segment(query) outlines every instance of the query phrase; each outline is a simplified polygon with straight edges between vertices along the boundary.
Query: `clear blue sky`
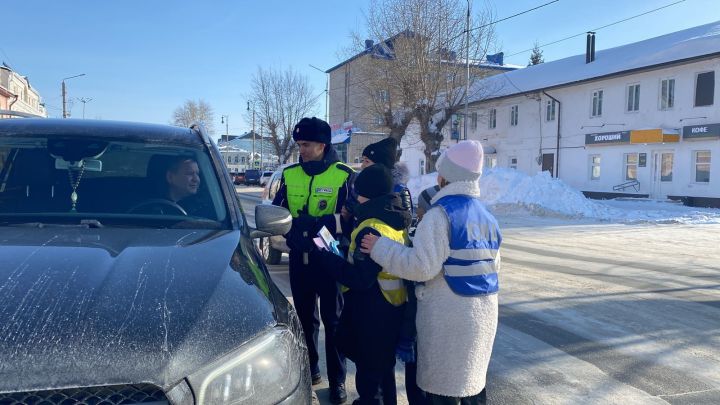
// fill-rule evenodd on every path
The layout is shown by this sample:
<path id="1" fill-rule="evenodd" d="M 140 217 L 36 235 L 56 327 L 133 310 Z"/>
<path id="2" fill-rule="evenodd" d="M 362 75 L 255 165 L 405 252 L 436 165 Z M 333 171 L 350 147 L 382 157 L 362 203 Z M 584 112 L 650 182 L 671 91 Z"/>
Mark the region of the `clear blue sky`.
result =
<path id="1" fill-rule="evenodd" d="M 216 117 L 215 128 L 218 134 L 226 131 L 220 123 L 220 115 L 230 115 L 229 133 L 240 133 L 249 130 L 245 112 L 251 77 L 258 67 L 291 67 L 308 77 L 318 96 L 324 91 L 326 75 L 311 68 L 309 63 L 326 70 L 344 59 L 343 51 L 350 43 L 350 31 L 363 32 L 364 16 L 369 0 L 321 0 L 315 1 L 273 0 L 251 1 L 143 0 L 101 1 L 95 0 L 5 0 L 2 9 L 3 34 L 0 43 L 0 58 L 21 74 L 27 76 L 44 99 L 51 117 L 61 116 L 61 79 L 82 73 L 87 75 L 67 81 L 69 98 L 93 98 L 86 106 L 86 117 L 160 123 L 169 123 L 174 109 L 188 99 L 204 99 L 213 107 Z M 546 43 L 594 28 L 671 3 L 677 0 L 561 0 L 546 7 L 496 25 L 497 49 L 509 54 L 531 48 L 534 42 Z M 597 49 L 604 49 L 711 22 L 720 19 L 718 0 L 687 0 L 662 10 L 597 32 Z M 584 52 L 585 40 L 583 36 L 543 48 L 545 62 Z M 498 19 L 545 3 L 550 0 L 496 0 L 491 3 Z M 507 63 L 526 64 L 529 56 L 528 52 L 506 59 Z M 75 102 L 72 111 L 74 119 L 82 117 L 82 103 Z M 324 96 L 319 96 L 316 115 L 324 116 Z M 474 7 L 481 7 L 483 1 L 473 0 Z"/>

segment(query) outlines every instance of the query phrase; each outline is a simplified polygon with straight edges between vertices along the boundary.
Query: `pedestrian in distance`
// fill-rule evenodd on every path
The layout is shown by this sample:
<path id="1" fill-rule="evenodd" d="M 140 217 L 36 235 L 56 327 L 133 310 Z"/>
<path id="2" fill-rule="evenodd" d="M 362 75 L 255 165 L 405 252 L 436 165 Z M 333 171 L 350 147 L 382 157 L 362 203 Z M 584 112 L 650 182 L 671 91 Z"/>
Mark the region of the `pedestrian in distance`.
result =
<path id="1" fill-rule="evenodd" d="M 498 275 L 500 260 L 501 233 L 496 220 L 478 199 L 480 192 L 478 180 L 482 173 L 483 149 L 478 141 L 462 141 L 448 148 L 439 158 L 436 165 L 440 189 L 432 199 L 432 205 L 419 224 L 411 248 L 385 237 L 367 235 L 363 238 L 361 251 L 367 254 L 387 272 L 402 278 L 425 283 L 416 289 L 418 303 L 417 314 L 418 359 L 417 384 L 426 393 L 430 404 L 479 404 L 485 402 L 484 393 L 487 372 L 498 322 Z"/>
<path id="2" fill-rule="evenodd" d="M 345 305 L 341 317 L 338 332 L 338 344 L 345 355 L 356 364 L 356 386 L 359 397 L 354 404 L 376 404 L 393 405 L 397 403 L 397 395 L 394 370 L 396 344 L 398 340 L 407 294 L 402 280 L 383 271 L 381 267 L 358 249 L 360 241 L 367 234 L 381 235 L 402 244 L 405 240 L 405 231 L 411 220 L 410 212 L 403 208 L 401 198 L 392 191 L 393 184 L 390 170 L 383 165 L 372 164 L 361 171 L 355 181 L 355 190 L 358 195 L 358 205 L 354 213 L 359 224 L 352 233 L 348 260 L 328 251 L 314 251 L 311 255 L 333 278 L 347 288 L 344 294 Z"/>
<path id="3" fill-rule="evenodd" d="M 336 346 L 335 335 L 343 305 L 343 300 L 339 285 L 325 271 L 320 263 L 315 263 L 308 253 L 314 248 L 313 239 L 324 226 L 337 239 L 342 232 L 343 222 L 340 216 L 341 209 L 351 194 L 355 173 L 351 168 L 341 162 L 331 144 L 331 128 L 325 121 L 314 117 L 301 119 L 294 128 L 293 139 L 299 145 L 300 162 L 284 168 L 279 189 L 272 204 L 288 208 L 293 218 L 291 230 L 285 235 L 289 249 L 289 275 L 294 304 L 302 325 L 308 349 L 313 386 L 322 382 L 319 366 L 318 339 L 320 323 L 318 316 L 318 298 L 320 305 L 320 314 L 325 330 L 325 343 L 327 370 L 331 402 L 335 404 L 344 403 L 347 398 L 344 384 L 346 375 L 345 359 Z M 347 224 L 347 230 L 352 226 Z"/>

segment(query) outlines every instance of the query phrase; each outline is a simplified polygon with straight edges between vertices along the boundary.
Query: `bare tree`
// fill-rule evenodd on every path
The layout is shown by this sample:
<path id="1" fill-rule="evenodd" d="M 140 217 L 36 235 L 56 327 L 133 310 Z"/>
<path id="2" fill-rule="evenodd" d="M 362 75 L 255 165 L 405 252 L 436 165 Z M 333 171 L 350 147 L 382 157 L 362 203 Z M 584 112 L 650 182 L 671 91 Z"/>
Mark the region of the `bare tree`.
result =
<path id="1" fill-rule="evenodd" d="M 255 104 L 256 126 L 262 126 L 269 135 L 269 140 L 274 148 L 280 164 L 284 164 L 288 161 L 296 147 L 295 143 L 292 138 L 292 132 L 296 123 L 302 118 L 308 116 L 315 108 L 318 98 L 314 93 L 306 77 L 292 70 L 266 69 L 259 67 L 256 74 L 252 78 L 252 88 L 250 98 Z"/>
<path id="2" fill-rule="evenodd" d="M 374 114 L 384 117 L 385 126 L 390 129 L 390 135 L 400 141 L 413 118 L 417 119 L 420 129 L 420 138 L 425 146 L 426 165 L 433 168 L 443 139 L 442 130 L 452 116 L 462 110 L 466 94 L 466 60 L 470 61 L 470 97 L 475 100 L 481 91 L 474 83 L 490 74 L 481 64 L 494 40 L 494 32 L 491 23 L 492 15 L 489 9 L 482 10 L 471 19 L 469 47 L 466 38 L 466 3 L 458 0 L 373 0 L 366 19 L 368 34 L 374 39 L 372 44 L 359 41 L 359 36 L 355 35 L 356 46 L 365 49 L 366 55 L 363 60 L 359 82 L 371 101 L 369 105 Z"/>
<path id="3" fill-rule="evenodd" d="M 171 124 L 176 126 L 187 127 L 195 123 L 202 123 L 211 136 L 215 133 L 214 126 L 214 113 L 212 107 L 202 99 L 197 101 L 191 100 L 186 100 L 182 106 L 175 109 L 173 113 L 173 118 Z"/>

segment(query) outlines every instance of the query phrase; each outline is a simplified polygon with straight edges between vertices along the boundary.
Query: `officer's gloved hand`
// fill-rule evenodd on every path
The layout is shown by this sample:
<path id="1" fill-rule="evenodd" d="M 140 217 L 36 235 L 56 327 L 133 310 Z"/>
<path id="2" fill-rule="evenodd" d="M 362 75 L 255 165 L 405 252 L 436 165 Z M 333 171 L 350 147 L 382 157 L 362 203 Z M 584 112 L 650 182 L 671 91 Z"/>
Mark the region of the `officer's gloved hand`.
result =
<path id="1" fill-rule="evenodd" d="M 405 363 L 416 363 L 416 358 L 414 340 L 405 336 L 401 336 L 396 346 L 396 357 L 400 360 Z"/>

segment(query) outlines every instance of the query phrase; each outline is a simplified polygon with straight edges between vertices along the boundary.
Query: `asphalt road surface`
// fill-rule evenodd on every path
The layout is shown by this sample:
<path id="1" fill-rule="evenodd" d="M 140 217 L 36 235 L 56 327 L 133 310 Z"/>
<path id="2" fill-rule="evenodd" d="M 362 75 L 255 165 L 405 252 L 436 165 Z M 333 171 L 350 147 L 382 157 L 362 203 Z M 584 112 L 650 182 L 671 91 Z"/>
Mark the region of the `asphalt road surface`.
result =
<path id="1" fill-rule="evenodd" d="M 488 375 L 489 404 L 720 404 L 720 225 L 639 224 L 623 225 L 531 217 L 499 216 L 503 232 L 500 307 L 500 322 Z M 273 279 L 291 300 L 285 257 L 282 264 L 269 267 Z M 259 201 L 251 190 L 241 190 L 241 200 L 248 214 Z M 402 362 L 396 368 L 400 404 L 405 404 Z M 327 403 L 327 384 L 316 387 L 321 403 Z M 348 374 L 348 393 L 354 399 L 353 369 Z"/>

